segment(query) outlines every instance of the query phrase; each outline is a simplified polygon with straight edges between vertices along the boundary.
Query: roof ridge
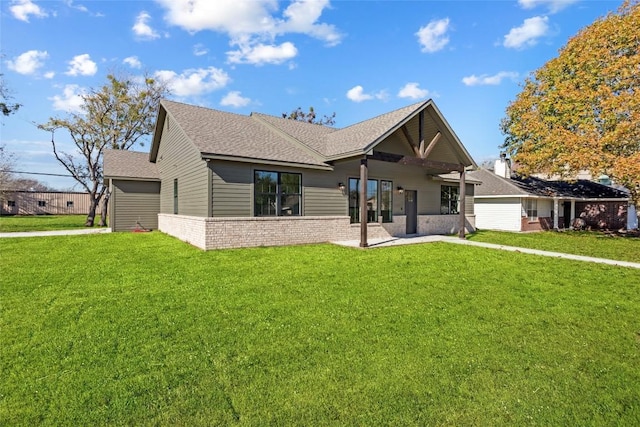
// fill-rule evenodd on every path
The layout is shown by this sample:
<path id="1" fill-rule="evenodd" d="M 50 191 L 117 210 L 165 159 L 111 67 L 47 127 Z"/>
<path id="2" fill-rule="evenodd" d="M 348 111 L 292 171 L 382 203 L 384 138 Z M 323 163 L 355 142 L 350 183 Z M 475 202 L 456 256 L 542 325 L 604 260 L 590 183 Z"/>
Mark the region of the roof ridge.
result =
<path id="1" fill-rule="evenodd" d="M 290 142 L 294 143 L 301 148 L 302 148 L 322 162 L 326 162 L 327 158 L 321 153 L 315 150 L 302 141 L 296 138 L 273 124 L 262 118 L 257 115 L 263 115 L 271 117 L 278 118 L 277 117 L 259 113 L 254 113 L 252 112 L 249 117 L 268 127 L 270 129 L 278 133 Z M 287 120 L 286 118 L 281 120 Z"/>

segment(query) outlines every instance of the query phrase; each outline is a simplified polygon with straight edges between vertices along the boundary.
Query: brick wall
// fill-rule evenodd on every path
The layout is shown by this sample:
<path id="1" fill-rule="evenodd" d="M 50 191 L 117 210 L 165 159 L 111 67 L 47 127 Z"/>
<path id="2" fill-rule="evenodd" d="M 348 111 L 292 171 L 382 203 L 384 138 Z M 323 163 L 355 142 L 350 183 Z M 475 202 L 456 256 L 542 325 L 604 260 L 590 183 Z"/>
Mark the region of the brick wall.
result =
<path id="1" fill-rule="evenodd" d="M 347 240 L 360 240 L 360 224 L 351 224 L 348 216 L 257 217 L 243 217 L 209 218 L 167 214 L 158 214 L 158 230 L 205 250 L 213 249 L 318 243 Z M 420 234 L 448 234 L 457 231 L 458 216 L 420 216 L 418 221 Z M 405 234 L 405 216 L 398 216 L 393 223 L 368 223 L 368 239 L 387 238 L 394 236 L 401 236 Z M 475 221 L 475 217 L 468 217 L 467 220 Z M 466 226 L 469 230 L 470 223 Z"/>

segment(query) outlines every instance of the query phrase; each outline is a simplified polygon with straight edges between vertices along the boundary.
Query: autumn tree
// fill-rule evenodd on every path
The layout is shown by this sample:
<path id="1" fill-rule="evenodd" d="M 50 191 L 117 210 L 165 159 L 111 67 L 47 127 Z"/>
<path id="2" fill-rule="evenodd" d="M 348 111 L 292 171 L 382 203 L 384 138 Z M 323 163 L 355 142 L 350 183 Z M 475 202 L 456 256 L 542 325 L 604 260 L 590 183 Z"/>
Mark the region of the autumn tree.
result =
<path id="1" fill-rule="evenodd" d="M 93 227 L 97 207 L 104 196 L 100 225 L 106 225 L 107 204 L 109 195 L 108 190 L 103 180 L 103 153 L 105 149 L 113 149 L 128 150 L 137 143 L 143 144 L 144 138 L 153 132 L 156 112 L 160 101 L 168 92 L 166 85 L 147 76 L 140 80 L 133 78 L 119 78 L 109 74 L 107 84 L 82 96 L 81 112 L 71 114 L 66 118 L 50 118 L 48 122 L 40 125 L 39 128 L 51 132 L 53 153 L 56 158 L 79 184 L 90 194 L 90 208 L 85 225 Z M 63 130 L 70 138 L 74 149 L 70 152 L 61 149 L 60 143 L 56 141 L 58 130 Z"/>
<path id="2" fill-rule="evenodd" d="M 317 118 L 317 116 L 313 107 L 310 107 L 308 112 L 305 112 L 299 107 L 290 113 L 283 113 L 282 116 L 283 118 L 306 122 L 309 123 L 329 126 L 333 126 L 335 123 L 335 118 L 336 114 L 335 112 L 330 116 L 325 115 L 321 118 Z"/>
<path id="3" fill-rule="evenodd" d="M 523 90 L 508 107 L 500 128 L 506 136 L 503 147 L 519 165 L 519 172 L 526 175 L 539 172 L 558 175 L 569 178 L 581 170 L 589 170 L 593 176 L 605 174 L 629 189 L 636 206 L 640 206 L 640 9 L 638 0 L 625 2 L 616 13 L 611 13 L 583 29 L 560 50 L 558 56 L 545 64 L 524 82 Z"/>

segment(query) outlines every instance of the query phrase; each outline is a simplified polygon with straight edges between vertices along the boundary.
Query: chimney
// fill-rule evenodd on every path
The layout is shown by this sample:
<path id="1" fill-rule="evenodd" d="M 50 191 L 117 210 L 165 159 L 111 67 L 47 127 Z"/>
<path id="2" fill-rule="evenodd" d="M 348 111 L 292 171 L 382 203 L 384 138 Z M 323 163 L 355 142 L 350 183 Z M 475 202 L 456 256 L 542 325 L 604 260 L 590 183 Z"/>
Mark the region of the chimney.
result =
<path id="1" fill-rule="evenodd" d="M 500 153 L 500 158 L 495 161 L 494 168 L 494 173 L 499 176 L 509 179 L 511 176 L 511 164 L 510 160 L 506 158 L 506 153 Z"/>

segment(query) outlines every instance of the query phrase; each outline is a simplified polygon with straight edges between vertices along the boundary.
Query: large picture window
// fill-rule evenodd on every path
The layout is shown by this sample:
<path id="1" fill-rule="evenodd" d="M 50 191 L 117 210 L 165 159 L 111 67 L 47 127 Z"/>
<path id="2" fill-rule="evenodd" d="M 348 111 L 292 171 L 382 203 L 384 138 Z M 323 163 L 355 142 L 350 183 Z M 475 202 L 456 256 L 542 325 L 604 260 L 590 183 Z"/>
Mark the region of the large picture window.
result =
<path id="1" fill-rule="evenodd" d="M 392 192 L 393 186 L 391 181 L 368 179 L 366 193 L 367 201 L 367 222 L 377 222 L 380 216 L 383 222 L 392 222 Z M 351 223 L 360 223 L 360 179 L 354 178 L 349 178 L 349 214 Z"/>
<path id="2" fill-rule="evenodd" d="M 440 214 L 444 215 L 453 214 L 459 214 L 459 188 L 455 186 L 441 186 L 441 203 Z"/>
<path id="3" fill-rule="evenodd" d="M 254 178 L 254 212 L 255 216 L 295 216 L 300 215 L 301 193 L 301 175 L 293 173 L 274 172 L 266 171 L 255 171 Z"/>

